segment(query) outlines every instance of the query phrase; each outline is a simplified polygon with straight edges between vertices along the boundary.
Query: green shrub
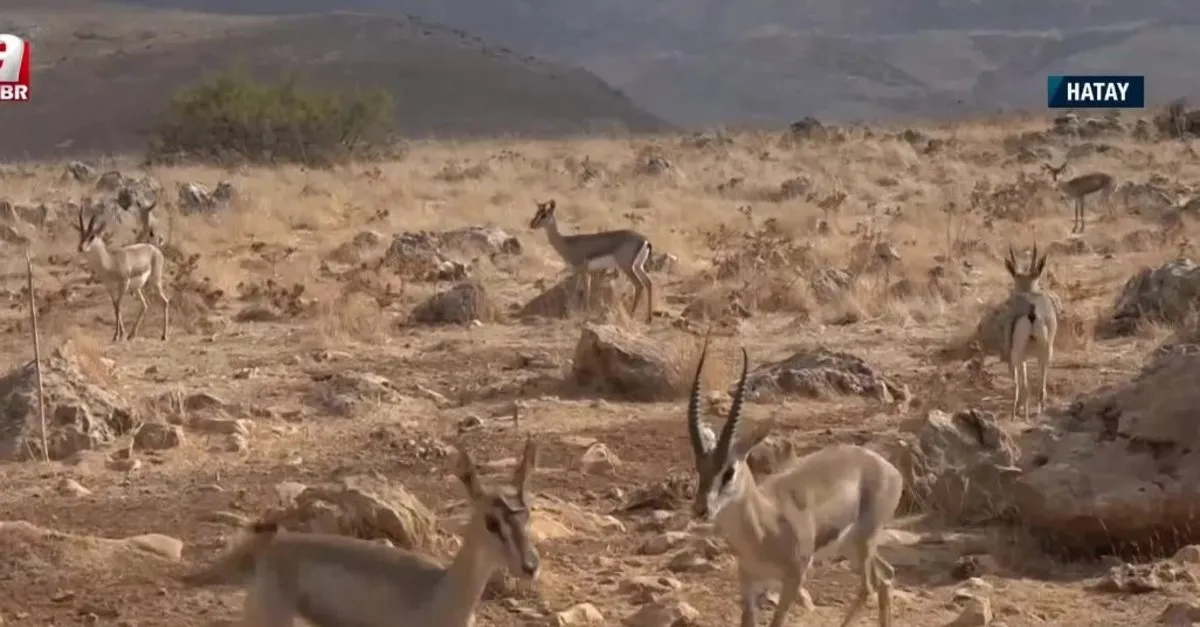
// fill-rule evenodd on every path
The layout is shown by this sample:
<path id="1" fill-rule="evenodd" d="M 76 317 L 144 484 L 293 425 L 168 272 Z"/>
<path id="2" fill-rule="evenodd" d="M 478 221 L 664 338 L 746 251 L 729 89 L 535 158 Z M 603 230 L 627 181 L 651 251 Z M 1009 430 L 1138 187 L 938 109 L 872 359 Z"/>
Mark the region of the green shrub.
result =
<path id="1" fill-rule="evenodd" d="M 292 162 L 313 165 L 325 165 L 350 157 L 363 156 L 382 147 L 389 139 L 393 121 L 393 106 L 390 94 L 382 90 L 347 93 L 316 89 L 302 84 L 296 75 L 290 75 L 275 83 L 257 82 L 240 64 L 227 71 L 213 75 L 173 95 L 165 121 L 153 133 L 149 149 L 150 160 L 154 162 L 197 160 L 222 163 L 239 162 L 269 163 Z"/>

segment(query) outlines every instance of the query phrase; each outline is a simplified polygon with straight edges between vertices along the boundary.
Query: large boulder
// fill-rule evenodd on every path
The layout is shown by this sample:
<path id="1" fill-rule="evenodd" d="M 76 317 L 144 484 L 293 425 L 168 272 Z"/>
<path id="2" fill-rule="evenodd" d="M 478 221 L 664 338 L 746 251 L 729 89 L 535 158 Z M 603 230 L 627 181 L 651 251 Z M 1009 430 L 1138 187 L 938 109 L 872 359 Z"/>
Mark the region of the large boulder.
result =
<path id="1" fill-rule="evenodd" d="M 604 394 L 615 395 L 627 400 L 648 402 L 674 400 L 680 397 L 683 390 L 681 364 L 677 354 L 649 338 L 617 326 L 606 324 L 588 324 L 583 329 L 575 350 L 572 368 L 573 381 L 577 386 Z"/>
<path id="2" fill-rule="evenodd" d="M 619 293 L 611 277 L 600 273 L 593 273 L 585 294 L 585 283 L 583 274 L 573 272 L 566 275 L 561 281 L 546 289 L 526 303 L 518 312 L 519 318 L 538 317 L 561 319 L 569 318 L 576 313 L 585 311 L 593 313 L 610 311 L 614 305 L 619 304 Z"/>
<path id="3" fill-rule="evenodd" d="M 468 280 L 464 281 L 445 291 L 437 293 L 415 307 L 410 314 L 410 321 L 431 324 L 465 324 L 477 320 L 484 322 L 492 321 L 496 317 L 497 308 L 489 298 L 487 291 L 481 282 Z"/>
<path id="4" fill-rule="evenodd" d="M 421 501 L 404 487 L 378 478 L 365 476 L 349 476 L 335 483 L 312 486 L 296 486 L 290 495 L 279 490 L 285 501 L 282 510 L 268 512 L 265 518 L 275 521 L 289 530 L 344 535 L 366 539 L 383 539 L 400 548 L 418 551 L 428 551 L 437 546 L 438 532 L 436 517 Z"/>
<path id="5" fill-rule="evenodd" d="M 83 354 L 69 341 L 42 360 L 42 381 L 45 398 L 46 443 L 49 459 L 62 459 L 82 450 L 97 448 L 130 431 L 135 424 L 135 416 L 129 405 L 118 395 L 102 387 L 84 373 L 90 368 L 103 367 L 93 356 Z M 0 460 L 9 461 L 41 459 L 43 455 L 40 415 L 38 409 L 38 383 L 35 363 L 31 361 L 14 369 L 0 379 Z"/>
<path id="6" fill-rule="evenodd" d="M 932 410 L 911 429 L 911 436 L 900 440 L 887 454 L 905 477 L 905 509 L 935 514 L 952 524 L 979 524 L 1011 516 L 1014 508 L 1013 490 L 1016 479 L 1020 476 L 1019 461 L 1020 451 L 1015 441 L 1001 426 L 992 413 L 966 409 L 952 415 L 939 410 Z"/>
<path id="7" fill-rule="evenodd" d="M 1145 268 L 1129 279 L 1116 299 L 1111 316 L 1104 329 L 1109 335 L 1128 335 L 1134 332 L 1141 321 L 1153 321 L 1177 324 L 1185 321 L 1200 301 L 1200 267 L 1188 259 L 1177 259 L 1153 268 Z"/>
<path id="8" fill-rule="evenodd" d="M 1130 381 L 1101 390 L 1075 405 L 1051 427 L 1055 437 L 1045 439 L 1035 460 L 1015 485 L 1015 500 L 1024 525 L 1064 547 L 1095 551 L 1129 548 L 1156 552 L 1169 551 L 1176 545 L 1200 542 L 1200 441 L 1200 422 L 1196 418 L 1196 407 L 1200 405 L 1200 388 L 1195 385 L 1200 366 L 1200 354 L 1190 351 L 1163 351 Z"/>

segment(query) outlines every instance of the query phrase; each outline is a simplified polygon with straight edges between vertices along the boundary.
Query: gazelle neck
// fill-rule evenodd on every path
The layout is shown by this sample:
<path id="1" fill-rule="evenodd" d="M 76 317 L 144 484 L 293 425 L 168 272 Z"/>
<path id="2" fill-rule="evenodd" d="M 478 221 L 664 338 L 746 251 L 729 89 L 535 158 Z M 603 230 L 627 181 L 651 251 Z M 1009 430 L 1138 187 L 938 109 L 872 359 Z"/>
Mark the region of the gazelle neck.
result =
<path id="1" fill-rule="evenodd" d="M 546 231 L 549 242 L 554 249 L 564 258 L 568 258 L 568 246 L 566 245 L 564 237 L 559 230 L 556 219 L 550 219 L 543 224 L 542 228 Z"/>
<path id="2" fill-rule="evenodd" d="M 92 268 L 98 271 L 110 271 L 113 267 L 113 257 L 102 239 L 97 238 L 92 244 L 84 253 L 85 257 L 88 261 Z"/>
<path id="3" fill-rule="evenodd" d="M 776 514 L 776 507 L 762 492 L 745 462 L 739 462 L 738 480 L 738 497 L 725 505 L 714 519 L 714 524 L 718 531 L 728 539 L 739 538 L 762 538 L 765 521 Z"/>
<path id="4" fill-rule="evenodd" d="M 471 528 L 464 536 L 464 542 L 432 596 L 429 615 L 439 617 L 445 622 L 439 623 L 439 627 L 466 627 L 470 624 L 474 611 L 480 600 L 484 589 L 497 567 L 483 552 L 479 532 Z M 478 521 L 472 521 L 472 526 L 478 525 Z"/>

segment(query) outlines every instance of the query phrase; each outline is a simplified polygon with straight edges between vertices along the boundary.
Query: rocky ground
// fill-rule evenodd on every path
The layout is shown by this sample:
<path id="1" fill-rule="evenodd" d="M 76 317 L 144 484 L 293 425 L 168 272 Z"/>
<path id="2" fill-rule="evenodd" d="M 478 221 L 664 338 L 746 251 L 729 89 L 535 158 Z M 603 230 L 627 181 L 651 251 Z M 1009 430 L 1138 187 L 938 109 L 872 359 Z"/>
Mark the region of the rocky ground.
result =
<path id="1" fill-rule="evenodd" d="M 237 618 L 237 590 L 187 590 L 170 577 L 214 556 L 246 520 L 281 511 L 291 528 L 350 532 L 449 556 L 463 504 L 450 443 L 460 441 L 491 472 L 506 473 L 528 433 L 542 443 L 535 530 L 546 570 L 537 585 L 494 585 L 478 612 L 480 625 L 556 624 L 723 625 L 737 620 L 733 563 L 723 544 L 687 521 L 692 469 L 683 422 L 683 398 L 702 334 L 714 333 L 705 405 L 715 421 L 727 407 L 737 347 L 747 347 L 752 361 L 749 420 L 773 425 L 773 435 L 754 456 L 759 473 L 792 456 L 838 442 L 858 442 L 885 452 L 908 476 L 906 511 L 929 514 L 914 528 L 892 533 L 883 553 L 897 566 L 897 625 L 1100 625 L 1192 622 L 1199 559 L 1188 523 L 1196 510 L 1194 428 L 1188 420 L 1196 344 L 1192 324 L 1198 272 L 1190 261 L 1196 203 L 1187 204 L 1200 180 L 1187 143 L 1132 137 L 1122 123 L 1083 139 L 1033 119 L 930 129 L 825 129 L 813 135 L 744 134 L 566 142 L 412 145 L 403 162 L 349 166 L 335 170 L 174 168 L 142 171 L 127 163 L 10 165 L 3 169 L 3 342 L 11 370 L 0 382 L 0 468 L 6 488 L 0 498 L 0 617 L 4 624 L 213 625 Z M 121 187 L 159 198 L 155 224 L 170 263 L 171 340 L 157 340 L 162 316 L 152 308 L 137 340 L 113 345 L 111 306 L 75 251 L 76 207 L 108 213 L 115 243 L 132 239 L 137 216 L 112 202 Z M 1046 415 L 1010 417 L 1011 380 L 1001 365 L 979 355 L 990 343 L 986 313 L 1009 289 L 1001 258 L 1011 242 L 1023 254 L 1034 241 L 1051 254 L 1046 280 L 1063 307 Z M 590 314 L 569 310 L 562 265 L 539 232 L 526 229 L 537 201 L 554 197 L 566 232 L 631 225 L 653 238 L 656 314 L 652 324 L 621 312 L 633 292 L 623 280 L 595 282 Z M 1069 237 L 1070 211 L 1039 167 L 1070 152 L 1076 174 L 1103 168 L 1120 181 L 1110 204 L 1091 212 L 1086 233 Z M 819 567 L 809 585 L 816 613 L 790 624 L 835 624 L 854 593 L 854 575 L 838 563 Z M 29 336 L 24 244 L 31 243 L 48 427 L 43 449 Z"/>

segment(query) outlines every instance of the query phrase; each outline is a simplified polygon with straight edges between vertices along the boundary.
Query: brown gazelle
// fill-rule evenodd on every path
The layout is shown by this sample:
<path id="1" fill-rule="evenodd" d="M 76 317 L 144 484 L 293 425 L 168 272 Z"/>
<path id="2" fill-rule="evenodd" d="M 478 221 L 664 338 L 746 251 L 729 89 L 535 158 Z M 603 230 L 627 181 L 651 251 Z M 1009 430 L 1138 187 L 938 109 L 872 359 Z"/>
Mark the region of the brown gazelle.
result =
<path id="1" fill-rule="evenodd" d="M 858 617 L 872 594 L 878 595 L 880 627 L 891 625 L 891 586 L 894 570 L 876 551 L 883 530 L 892 523 L 904 488 L 901 473 L 881 455 L 856 445 L 835 445 L 794 460 L 778 472 L 757 483 L 745 461 L 749 452 L 766 434 L 765 429 L 750 437 L 742 437 L 740 427 L 749 359 L 743 349 L 742 373 L 737 385 L 728 417 L 714 446 L 706 443 L 700 421 L 700 379 L 708 344 L 707 338 L 701 353 L 687 409 L 688 430 L 699 480 L 693 510 L 695 518 L 713 522 L 717 533 L 729 543 L 737 561 L 741 593 L 741 627 L 754 627 L 757 617 L 757 600 L 767 583 L 782 582 L 782 591 L 769 626 L 782 627 L 795 601 L 806 596 L 803 585 L 814 561 L 845 555 L 860 574 L 859 590 L 841 625 L 847 627 Z"/>
<path id="2" fill-rule="evenodd" d="M 596 270 L 611 269 L 620 269 L 636 287 L 630 313 L 635 314 L 644 290 L 647 298 L 646 322 L 651 322 L 653 317 L 653 286 L 644 266 L 652 252 L 652 246 L 647 237 L 635 231 L 626 229 L 567 235 L 560 234 L 556 218 L 556 201 L 552 199 L 546 202 L 537 202 L 537 212 L 529 224 L 531 229 L 541 228 L 546 231 L 550 244 L 563 260 L 582 277 L 584 309 L 590 304 L 591 286 L 591 273 Z"/>
<path id="3" fill-rule="evenodd" d="M 112 299 L 115 317 L 114 342 L 123 339 L 131 339 L 136 335 L 148 307 L 143 289 L 147 284 L 163 307 L 163 328 L 161 339 L 165 341 L 168 337 L 169 319 L 169 300 L 165 293 L 163 286 L 165 263 L 163 254 L 159 248 L 150 243 L 137 243 L 109 250 L 102 236 L 106 223 L 94 213 L 85 225 L 82 207 L 78 215 L 78 228 L 80 235 L 78 250 L 85 256 L 96 279 L 104 285 Z M 140 311 L 127 335 L 121 311 L 124 295 L 133 290 L 142 305 Z"/>
<path id="4" fill-rule="evenodd" d="M 529 518 L 532 501 L 528 483 L 536 462 L 536 447 L 530 438 L 510 484 L 497 487 L 484 486 L 469 455 L 461 449 L 456 475 L 465 487 L 474 513 L 464 532 L 463 544 L 449 567 L 443 567 L 425 555 L 347 536 L 310 533 L 288 533 L 267 522 L 254 525 L 251 535 L 207 568 L 181 577 L 189 585 L 235 584 L 249 586 L 245 602 L 245 624 L 261 627 L 291 627 L 298 616 L 316 627 L 393 627 L 403 625 L 438 627 L 466 627 L 473 622 L 473 615 L 487 582 L 498 569 L 507 567 L 511 574 L 533 580 L 540 570 L 540 560 L 530 535 Z"/>
<path id="5" fill-rule="evenodd" d="M 1084 215 L 1084 204 L 1087 197 L 1099 192 L 1103 202 L 1108 202 L 1115 184 L 1115 180 L 1111 175 L 1101 172 L 1093 172 L 1085 174 L 1060 182 L 1059 178 L 1068 166 L 1069 161 L 1065 159 L 1060 166 L 1056 167 L 1043 163 L 1043 168 L 1050 173 L 1052 180 L 1056 182 L 1058 189 L 1074 202 L 1074 218 L 1072 232 L 1083 233 L 1085 224 Z"/>
<path id="6" fill-rule="evenodd" d="M 1013 408 L 1014 418 L 1021 409 L 1025 418 L 1029 419 L 1029 395 L 1026 362 L 1029 356 L 1031 341 L 1040 369 L 1040 391 L 1036 408 L 1039 414 L 1044 408 L 1048 373 L 1053 354 L 1053 345 L 1057 328 L 1057 313 L 1055 303 L 1048 293 L 1043 292 L 1038 282 L 1045 268 L 1046 254 L 1039 257 L 1036 243 L 1032 251 L 1030 264 L 1027 271 L 1019 272 L 1015 253 L 1010 246 L 1004 265 L 1014 282 L 1011 294 L 1004 306 L 1003 315 L 996 321 L 1004 324 L 1002 349 L 1015 385 Z"/>

